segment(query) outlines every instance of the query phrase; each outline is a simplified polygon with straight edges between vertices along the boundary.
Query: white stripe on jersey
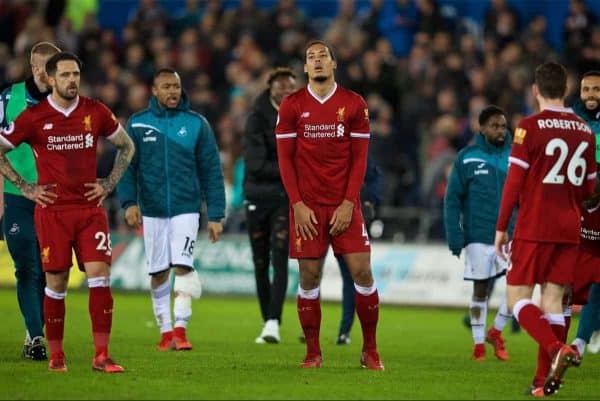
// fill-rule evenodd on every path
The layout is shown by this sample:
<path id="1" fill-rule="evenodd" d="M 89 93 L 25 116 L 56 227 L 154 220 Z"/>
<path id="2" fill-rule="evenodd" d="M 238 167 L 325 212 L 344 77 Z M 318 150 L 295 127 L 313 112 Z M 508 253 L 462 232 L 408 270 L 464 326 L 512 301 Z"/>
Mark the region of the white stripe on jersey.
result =
<path id="1" fill-rule="evenodd" d="M 597 174 L 597 172 L 595 171 L 587 175 L 587 179 L 590 180 L 592 180 L 596 178 Z"/>
<path id="2" fill-rule="evenodd" d="M 158 132 L 160 132 L 161 131 L 157 128 L 151 125 L 142 123 L 133 123 L 132 126 L 134 128 L 139 128 L 137 127 L 152 129 Z"/>
<path id="3" fill-rule="evenodd" d="M 370 138 L 370 133 L 359 133 L 351 132 L 350 135 L 350 137 L 363 138 Z"/>
<path id="4" fill-rule="evenodd" d="M 521 167 L 526 170 L 528 169 L 530 165 L 526 162 L 522 160 L 515 157 L 509 157 L 509 164 L 513 164 L 513 163 Z"/>
<path id="5" fill-rule="evenodd" d="M 112 133 L 106 138 L 109 140 L 113 139 L 116 135 L 122 128 L 121 124 L 119 122 L 118 126 L 113 133 Z"/>
<path id="6" fill-rule="evenodd" d="M 297 133 L 293 132 L 295 133 L 280 134 L 276 134 L 276 139 L 280 139 L 293 138 L 297 136 Z"/>
<path id="7" fill-rule="evenodd" d="M 466 158 L 463 160 L 463 164 L 473 163 L 476 162 L 480 163 L 484 163 L 487 162 L 483 159 L 477 158 Z"/>

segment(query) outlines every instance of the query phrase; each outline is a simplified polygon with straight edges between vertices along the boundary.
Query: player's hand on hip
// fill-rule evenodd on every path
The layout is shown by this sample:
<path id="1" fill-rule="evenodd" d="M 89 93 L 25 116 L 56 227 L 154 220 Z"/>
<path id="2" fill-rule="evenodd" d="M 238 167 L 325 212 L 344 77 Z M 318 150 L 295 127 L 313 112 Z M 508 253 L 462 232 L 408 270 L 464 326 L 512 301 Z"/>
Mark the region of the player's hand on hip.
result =
<path id="1" fill-rule="evenodd" d="M 37 204 L 43 207 L 53 204 L 58 195 L 50 190 L 56 186 L 56 184 L 52 184 L 40 185 L 28 183 L 23 186 L 21 193 L 28 199 L 33 201 Z"/>
<path id="2" fill-rule="evenodd" d="M 333 214 L 329 223 L 331 227 L 329 233 L 334 236 L 338 235 L 345 231 L 349 226 L 352 218 L 354 203 L 345 199 L 335 210 Z"/>
<path id="3" fill-rule="evenodd" d="M 508 247 L 509 241 L 508 235 L 506 231 L 496 231 L 494 244 L 497 254 L 502 260 L 507 261 L 509 253 Z"/>
<path id="4" fill-rule="evenodd" d="M 128 207 L 125 211 L 125 220 L 128 226 L 132 227 L 137 229 L 141 227 L 142 222 L 142 218 L 140 210 L 138 205 L 133 205 Z"/>
<path id="5" fill-rule="evenodd" d="M 221 222 L 213 222 L 209 221 L 207 224 L 207 228 L 209 239 L 212 243 L 214 243 L 218 241 L 223 230 L 223 226 Z"/>
<path id="6" fill-rule="evenodd" d="M 295 224 L 296 237 L 300 236 L 304 240 L 312 239 L 317 236 L 318 232 L 315 226 L 318 224 L 314 211 L 306 205 L 301 201 L 299 201 L 293 205 L 294 218 Z"/>
<path id="7" fill-rule="evenodd" d="M 93 183 L 84 183 L 84 186 L 91 189 L 84 194 L 84 195 L 88 201 L 98 199 L 97 206 L 102 206 L 102 203 L 104 200 L 112 190 L 108 183 L 105 179 L 97 179 L 97 181 Z"/>

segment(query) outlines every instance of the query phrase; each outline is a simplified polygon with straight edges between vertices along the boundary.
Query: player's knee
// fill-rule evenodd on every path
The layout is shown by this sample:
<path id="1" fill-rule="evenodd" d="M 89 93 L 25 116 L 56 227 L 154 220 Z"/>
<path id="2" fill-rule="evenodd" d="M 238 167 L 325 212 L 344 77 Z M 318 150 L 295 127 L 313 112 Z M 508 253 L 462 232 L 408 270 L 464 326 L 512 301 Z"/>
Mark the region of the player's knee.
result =
<path id="1" fill-rule="evenodd" d="M 374 282 L 371 270 L 369 269 L 364 269 L 357 272 L 355 272 L 352 276 L 353 280 L 357 285 L 367 287 L 372 286 L 373 282 Z"/>
<path id="2" fill-rule="evenodd" d="M 176 275 L 174 282 L 174 291 L 179 293 L 188 294 L 195 299 L 200 298 L 202 291 L 201 282 L 199 277 L 196 271 L 193 270 L 187 274 L 181 275 Z"/>

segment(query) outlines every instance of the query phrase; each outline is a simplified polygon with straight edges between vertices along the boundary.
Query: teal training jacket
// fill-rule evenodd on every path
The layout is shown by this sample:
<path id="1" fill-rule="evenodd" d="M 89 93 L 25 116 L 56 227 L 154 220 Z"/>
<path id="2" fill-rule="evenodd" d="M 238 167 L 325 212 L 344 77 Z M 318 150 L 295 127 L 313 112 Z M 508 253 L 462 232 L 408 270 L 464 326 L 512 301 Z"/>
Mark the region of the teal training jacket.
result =
<path id="1" fill-rule="evenodd" d="M 201 115 L 190 110 L 188 98 L 184 93 L 176 109 L 167 109 L 160 107 L 156 98 L 152 96 L 148 108 L 135 114 L 129 119 L 126 130 L 134 142 L 136 149 L 133 159 L 117 187 L 117 194 L 123 209 L 135 204 L 139 205 L 143 216 L 152 217 L 171 217 L 186 213 L 200 213 L 202 201 L 206 201 L 208 221 L 219 221 L 225 217 L 225 195 L 222 168 L 219 153 L 213 132 L 207 120 Z"/>
<path id="2" fill-rule="evenodd" d="M 460 254 L 460 250 L 470 243 L 477 243 L 494 244 L 495 230 L 502 195 L 502 191 L 508 168 L 508 159 L 511 151 L 512 137 L 508 133 L 503 147 L 497 147 L 488 143 L 482 133 L 478 133 L 475 139 L 475 143 L 466 147 L 459 152 L 453 165 L 446 190 L 444 201 L 444 218 L 446 237 L 449 249 L 456 255 Z M 509 233 L 513 230 L 515 213 L 509 227 Z"/>
<path id="3" fill-rule="evenodd" d="M 573 105 L 573 109 L 575 113 L 589 125 L 596 138 L 596 161 L 600 164 L 600 109 L 591 112 L 586 109 L 581 99 L 577 99 Z"/>

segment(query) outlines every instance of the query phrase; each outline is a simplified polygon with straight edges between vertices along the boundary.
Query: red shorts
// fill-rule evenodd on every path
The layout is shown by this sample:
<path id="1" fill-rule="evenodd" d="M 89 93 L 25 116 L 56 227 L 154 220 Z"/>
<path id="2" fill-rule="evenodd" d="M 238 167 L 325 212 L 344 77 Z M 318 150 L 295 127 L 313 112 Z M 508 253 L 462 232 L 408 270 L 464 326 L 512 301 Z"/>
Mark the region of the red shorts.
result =
<path id="1" fill-rule="evenodd" d="M 329 234 L 330 227 L 329 222 L 337 206 L 328 206 L 306 205 L 314 211 L 318 224 L 315 226 L 319 234 L 311 240 L 303 240 L 300 236 L 296 237 L 295 224 L 293 209 L 290 207 L 290 257 L 295 259 L 310 258 L 324 258 L 330 243 L 336 256 L 351 253 L 361 253 L 370 252 L 370 242 L 359 203 L 355 203 L 350 224 L 346 230 L 337 236 L 333 236 Z"/>
<path id="2" fill-rule="evenodd" d="M 34 216 L 35 226 L 39 244 L 43 271 L 48 272 L 57 272 L 68 271 L 72 265 L 72 253 L 74 249 L 80 270 L 84 271 L 83 263 L 98 261 L 110 264 L 112 252 L 107 217 L 104 208 L 88 208 L 61 210 L 48 210 L 36 206 Z"/>
<path id="3" fill-rule="evenodd" d="M 587 251 L 581 250 L 578 256 L 574 274 L 574 278 L 572 292 L 572 303 L 582 305 L 587 303 L 589 289 L 593 283 L 600 283 L 600 255 L 596 255 Z"/>
<path id="4" fill-rule="evenodd" d="M 567 285 L 572 283 L 575 269 L 575 265 L 579 252 L 579 244 L 542 242 L 528 241 L 516 239 L 512 241 L 510 261 L 507 273 L 507 284 L 512 285 L 525 285 L 530 286 L 547 282 L 558 284 Z"/>

